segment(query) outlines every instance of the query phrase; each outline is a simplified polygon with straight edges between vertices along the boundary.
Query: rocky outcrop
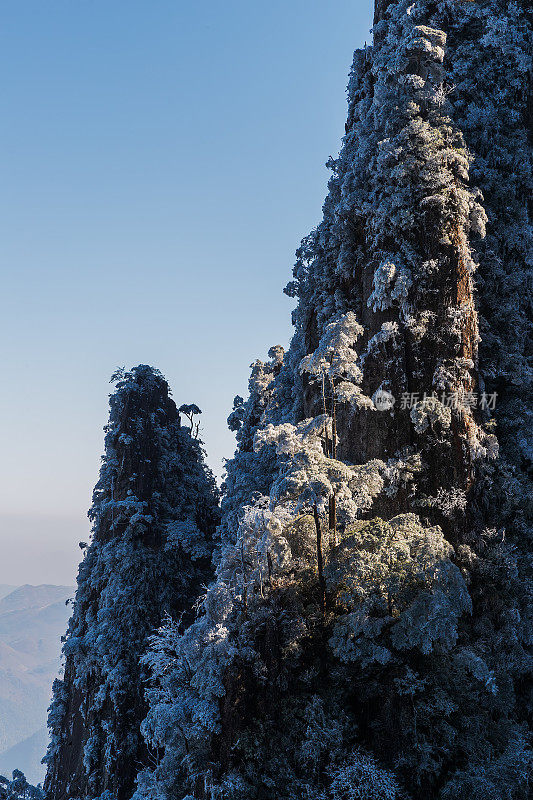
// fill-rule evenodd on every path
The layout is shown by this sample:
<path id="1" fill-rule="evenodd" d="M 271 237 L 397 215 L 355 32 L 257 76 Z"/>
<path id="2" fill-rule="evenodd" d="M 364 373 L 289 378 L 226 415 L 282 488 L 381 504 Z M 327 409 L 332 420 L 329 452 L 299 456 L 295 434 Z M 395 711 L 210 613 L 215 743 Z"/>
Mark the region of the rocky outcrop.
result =
<path id="1" fill-rule="evenodd" d="M 144 695 L 147 672 L 141 661 L 150 637 L 170 612 L 189 621 L 199 587 L 208 577 L 213 532 L 218 519 L 217 494 L 213 478 L 205 466 L 200 444 L 182 424 L 165 379 L 151 367 L 142 366 L 116 376 L 117 388 L 111 399 L 110 422 L 106 429 L 105 453 L 89 516 L 93 523 L 93 537 L 80 568 L 74 610 L 64 644 L 65 670 L 63 679 L 56 682 L 49 720 L 52 740 L 46 760 L 49 765 L 44 789 L 51 800 L 105 797 L 126 800 L 133 792 L 138 771 L 150 761 L 150 753 L 139 729 L 148 709 Z"/>

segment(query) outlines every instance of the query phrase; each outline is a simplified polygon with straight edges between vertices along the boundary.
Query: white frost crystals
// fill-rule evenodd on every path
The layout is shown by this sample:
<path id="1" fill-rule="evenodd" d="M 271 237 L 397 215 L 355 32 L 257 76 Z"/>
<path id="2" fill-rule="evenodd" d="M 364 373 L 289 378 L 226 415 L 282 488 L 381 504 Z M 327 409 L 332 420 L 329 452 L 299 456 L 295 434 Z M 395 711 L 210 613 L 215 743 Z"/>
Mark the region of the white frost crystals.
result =
<path id="1" fill-rule="evenodd" d="M 353 312 L 349 312 L 327 325 L 325 331 L 320 340 L 318 348 L 311 354 L 302 359 L 300 366 L 300 373 L 306 372 L 317 377 L 326 375 L 332 380 L 343 377 L 357 382 L 361 380 L 362 374 L 357 364 L 358 355 L 352 347 L 364 332 L 364 328 L 359 324 Z"/>
<path id="2" fill-rule="evenodd" d="M 375 311 L 382 311 L 392 307 L 394 303 L 398 304 L 405 319 L 409 316 L 408 297 L 412 282 L 410 270 L 403 264 L 396 259 L 385 258 L 376 269 L 373 281 L 373 291 L 366 304 Z"/>
<path id="3" fill-rule="evenodd" d="M 452 417 L 451 409 L 443 404 L 436 398 L 431 397 L 425 399 L 418 403 L 411 409 L 410 417 L 418 434 L 423 433 L 430 429 L 435 433 L 441 433 L 450 429 Z"/>
<path id="4" fill-rule="evenodd" d="M 461 572 L 450 560 L 453 550 L 438 527 L 424 528 L 415 514 L 404 514 L 385 522 L 378 520 L 357 522 L 347 532 L 341 543 L 331 553 L 326 570 L 326 578 L 331 591 L 338 592 L 347 612 L 336 624 L 330 644 L 338 657 L 345 662 L 358 662 L 363 665 L 375 662 L 385 664 L 393 659 L 395 651 L 416 650 L 428 655 L 436 648 L 442 652 L 454 646 L 458 636 L 458 622 L 461 616 L 472 612 L 472 604 Z"/>
<path id="5" fill-rule="evenodd" d="M 443 63 L 445 55 L 445 49 L 447 40 L 447 36 L 444 31 L 423 25 L 418 25 L 413 28 L 411 42 L 407 45 L 406 50 L 409 55 L 421 59 L 425 57 L 437 63 Z"/>
<path id="6" fill-rule="evenodd" d="M 360 358 L 353 346 L 364 333 L 364 329 L 358 322 L 354 312 L 348 312 L 328 324 L 316 350 L 302 359 L 299 368 L 300 374 L 307 373 L 322 382 L 322 390 L 325 402 L 326 378 L 333 392 L 333 403 L 340 402 L 348 403 L 354 408 L 374 411 L 376 407 L 372 399 L 364 394 L 359 385 L 363 378 L 364 358 Z M 385 342 L 388 333 L 382 338 Z"/>

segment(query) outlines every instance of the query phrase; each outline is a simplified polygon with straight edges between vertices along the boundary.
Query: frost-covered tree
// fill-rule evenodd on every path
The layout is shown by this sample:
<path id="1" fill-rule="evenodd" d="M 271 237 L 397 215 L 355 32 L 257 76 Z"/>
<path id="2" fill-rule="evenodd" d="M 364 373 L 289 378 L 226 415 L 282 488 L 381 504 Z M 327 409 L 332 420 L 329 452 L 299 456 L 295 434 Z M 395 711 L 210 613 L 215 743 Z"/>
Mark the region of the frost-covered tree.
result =
<path id="1" fill-rule="evenodd" d="M 36 787 L 29 784 L 24 774 L 19 769 L 12 772 L 12 780 L 0 775 L 0 800 L 44 800 L 44 794 L 40 785 Z"/>
<path id="2" fill-rule="evenodd" d="M 141 737 L 140 724 L 147 711 L 143 694 L 146 671 L 141 662 L 148 640 L 168 613 L 186 624 L 201 585 L 209 579 L 213 536 L 218 519 L 217 492 L 213 477 L 204 463 L 201 445 L 189 427 L 183 427 L 167 383 L 158 370 L 140 365 L 129 372 L 119 371 L 113 378 L 115 390 L 110 399 L 110 416 L 105 435 L 105 453 L 89 516 L 93 526 L 92 540 L 81 563 L 72 618 L 64 641 L 65 678 L 56 681 L 49 719 L 51 742 L 46 759 L 48 770 L 45 785 L 48 798 L 97 798 L 124 800 L 131 796 L 137 772 L 155 757 Z"/>
<path id="3" fill-rule="evenodd" d="M 377 0 L 373 45 L 356 52 L 349 83 L 346 135 L 333 169 L 322 222 L 301 244 L 288 294 L 298 299 L 290 350 L 273 349 L 270 364 L 254 364 L 248 401 L 237 397 L 229 422 L 237 434 L 237 453 L 228 466 L 215 577 L 199 605 L 198 619 L 185 631 L 174 620 L 161 628 L 145 660 L 153 676 L 143 734 L 160 759 L 139 776 L 138 799 L 321 800 L 382 797 L 446 800 L 453 798 L 527 800 L 533 784 L 532 605 L 532 382 L 531 247 L 533 14 L 527 1 Z M 317 539 L 318 526 L 326 530 L 329 498 L 336 497 L 335 536 Z"/>

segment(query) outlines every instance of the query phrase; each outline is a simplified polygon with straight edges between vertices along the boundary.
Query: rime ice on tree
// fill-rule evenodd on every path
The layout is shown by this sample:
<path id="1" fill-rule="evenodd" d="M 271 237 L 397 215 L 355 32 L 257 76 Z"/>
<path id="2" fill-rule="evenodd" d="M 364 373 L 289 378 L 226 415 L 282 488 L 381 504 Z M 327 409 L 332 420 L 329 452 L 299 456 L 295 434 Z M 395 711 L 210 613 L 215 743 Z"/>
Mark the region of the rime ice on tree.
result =
<path id="1" fill-rule="evenodd" d="M 248 400 L 237 398 L 229 421 L 239 440 L 235 458 L 228 463 L 216 577 L 203 598 L 197 621 L 184 633 L 173 623 L 162 630 L 147 657 L 154 679 L 144 731 L 149 743 L 163 752 L 160 765 L 141 774 L 137 797 L 327 800 L 355 797 L 437 799 L 526 798 L 532 761 L 526 738 L 532 706 L 524 683 L 531 670 L 531 602 L 526 543 L 531 534 L 531 320 L 530 316 L 531 228 L 527 201 L 532 189 L 531 129 L 532 17 L 527 3 L 386 0 L 376 3 L 374 45 L 356 53 L 348 87 L 348 120 L 340 156 L 329 163 L 332 173 L 322 222 L 301 244 L 288 294 L 298 299 L 290 350 L 272 349 L 270 362 L 254 364 Z M 336 497 L 335 536 L 317 539 L 317 523 L 327 530 L 330 497 Z M 325 609 L 320 606 L 320 579 L 326 580 Z M 475 399 L 498 395 L 495 408 Z"/>
<path id="2" fill-rule="evenodd" d="M 89 516 L 93 524 L 93 537 L 80 567 L 74 610 L 64 644 L 65 676 L 56 682 L 49 720 L 52 740 L 46 758 L 48 769 L 45 787 L 47 796 L 56 800 L 69 797 L 90 798 L 101 796 L 123 800 L 131 796 L 137 772 L 153 758 L 141 735 L 140 725 L 146 713 L 144 686 L 147 674 L 139 661 L 151 636 L 168 613 L 189 619 L 198 588 L 208 577 L 213 535 L 217 520 L 217 494 L 212 476 L 204 465 L 201 447 L 188 428 L 183 426 L 162 374 L 148 366 L 139 366 L 128 372 L 121 371 L 114 376 L 115 391 L 110 400 L 110 420 L 106 428 L 105 453 Z"/>

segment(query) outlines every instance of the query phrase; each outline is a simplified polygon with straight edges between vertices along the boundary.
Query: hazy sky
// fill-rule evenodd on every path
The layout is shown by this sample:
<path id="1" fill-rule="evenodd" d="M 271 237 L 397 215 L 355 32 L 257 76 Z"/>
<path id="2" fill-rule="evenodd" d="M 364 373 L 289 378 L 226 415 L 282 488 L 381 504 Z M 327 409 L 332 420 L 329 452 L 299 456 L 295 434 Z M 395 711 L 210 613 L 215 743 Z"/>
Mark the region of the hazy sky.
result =
<path id="1" fill-rule="evenodd" d="M 203 434 L 212 468 L 221 475 L 223 457 L 230 457 L 235 443 L 225 424 L 235 394 L 245 394 L 251 361 L 265 357 L 270 345 L 289 342 L 291 301 L 283 295 L 300 239 L 319 222 L 328 178 L 325 161 L 338 152 L 346 111 L 345 88 L 353 50 L 370 38 L 372 0 L 225 0 L 52 0 L 4 0 L 0 12 L 0 57 L 3 122 L 0 132 L 2 305 L 0 314 L 2 358 L 0 497 L 0 583 L 73 583 L 80 541 L 88 536 L 86 514 L 99 466 L 110 376 L 117 366 L 148 363 L 160 368 L 170 382 L 177 402 L 196 402 L 203 410 Z"/>

